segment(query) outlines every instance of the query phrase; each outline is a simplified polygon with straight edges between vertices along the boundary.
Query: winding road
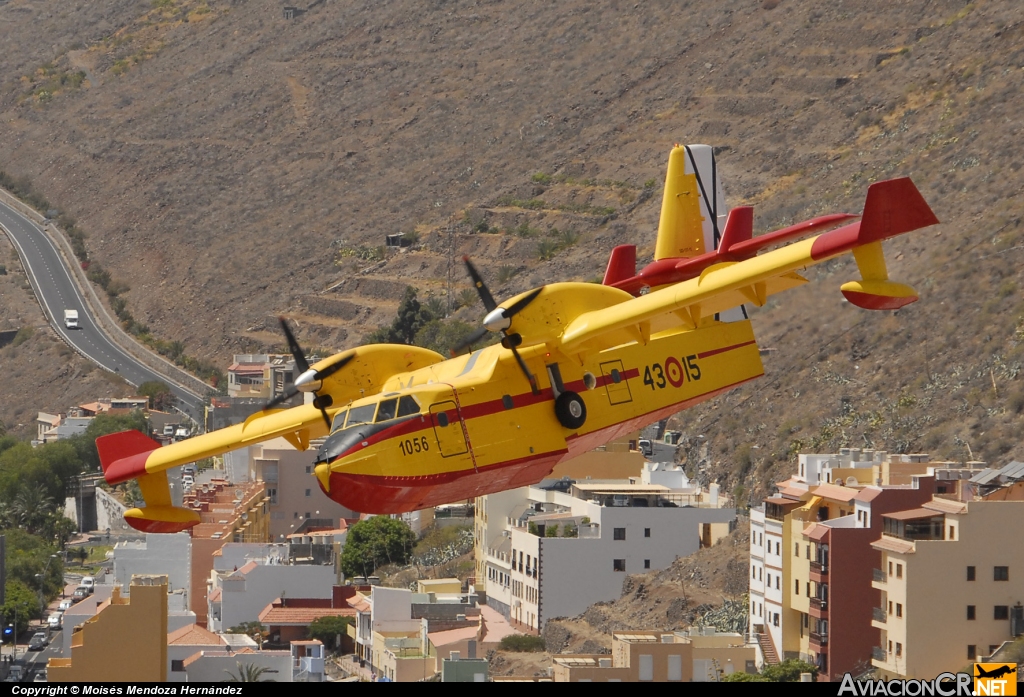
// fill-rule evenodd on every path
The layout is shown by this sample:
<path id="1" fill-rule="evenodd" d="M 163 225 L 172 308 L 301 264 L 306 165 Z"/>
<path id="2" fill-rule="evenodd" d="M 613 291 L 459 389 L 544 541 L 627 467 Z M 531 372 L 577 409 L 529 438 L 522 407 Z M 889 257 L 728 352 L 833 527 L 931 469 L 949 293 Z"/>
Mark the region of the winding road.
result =
<path id="1" fill-rule="evenodd" d="M 178 407 L 199 424 L 203 423 L 203 397 L 177 383 L 174 379 L 149 367 L 127 353 L 110 339 L 93 317 L 60 253 L 48 235 L 34 222 L 6 203 L 0 202 L 0 226 L 5 230 L 17 249 L 28 274 L 31 283 L 51 325 L 64 340 L 81 354 L 106 370 L 117 373 L 135 387 L 145 382 L 157 380 L 169 384 L 178 400 Z M 65 309 L 78 309 L 80 329 L 71 330 L 64 327 L 63 318 Z"/>

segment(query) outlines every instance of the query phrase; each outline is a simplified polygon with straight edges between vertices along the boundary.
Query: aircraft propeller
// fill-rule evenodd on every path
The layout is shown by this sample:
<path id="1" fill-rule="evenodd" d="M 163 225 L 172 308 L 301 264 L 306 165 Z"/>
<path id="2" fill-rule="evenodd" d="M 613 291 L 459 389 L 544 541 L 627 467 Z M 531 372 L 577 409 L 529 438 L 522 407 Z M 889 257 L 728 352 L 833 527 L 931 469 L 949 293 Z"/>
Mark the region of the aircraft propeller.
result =
<path id="1" fill-rule="evenodd" d="M 326 411 L 326 406 L 331 406 L 332 398 L 328 395 L 319 395 L 318 390 L 322 388 L 322 381 L 344 367 L 353 359 L 355 354 L 351 354 L 318 371 L 311 369 L 305 356 L 295 337 L 291 331 L 284 316 L 279 319 L 297 368 L 300 372 L 299 376 L 294 380 L 294 387 L 268 402 L 263 408 L 264 410 L 272 408 L 290 399 L 301 392 L 312 392 L 314 396 L 314 404 L 321 412 L 328 429 L 332 428 L 330 418 Z"/>
<path id="2" fill-rule="evenodd" d="M 464 255 L 463 260 L 472 279 L 476 290 L 487 312 L 482 327 L 471 334 L 451 350 L 453 356 L 480 340 L 490 332 L 500 332 L 502 346 L 511 350 L 520 368 L 529 381 L 533 394 L 539 394 L 536 378 L 529 370 L 516 348 L 523 342 L 520 334 L 508 332 L 513 317 L 528 306 L 543 290 L 543 286 L 532 291 L 524 296 L 507 308 L 502 308 L 498 306 L 480 274 L 468 257 Z"/>

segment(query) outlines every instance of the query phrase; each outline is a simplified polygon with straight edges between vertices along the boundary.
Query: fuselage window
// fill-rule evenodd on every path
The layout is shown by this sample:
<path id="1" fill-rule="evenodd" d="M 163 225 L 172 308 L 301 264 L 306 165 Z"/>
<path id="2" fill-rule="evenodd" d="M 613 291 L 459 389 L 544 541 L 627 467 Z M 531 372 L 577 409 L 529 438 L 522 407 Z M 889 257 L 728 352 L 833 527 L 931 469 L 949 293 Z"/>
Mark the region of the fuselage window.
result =
<path id="1" fill-rule="evenodd" d="M 375 422 L 379 423 L 385 421 L 395 418 L 398 404 L 398 399 L 396 398 L 383 400 L 381 401 L 376 415 Z"/>
<path id="2" fill-rule="evenodd" d="M 337 413 L 332 423 L 331 432 L 337 431 L 344 427 L 345 421 L 349 410 L 342 410 Z"/>
<path id="3" fill-rule="evenodd" d="M 346 424 L 346 428 L 361 424 L 372 423 L 377 404 L 373 403 L 365 405 L 351 408 L 349 412 L 349 416 Z"/>
<path id="4" fill-rule="evenodd" d="M 400 398 L 399 403 L 397 416 L 400 417 L 418 414 L 420 413 L 420 408 L 417 402 L 412 396 L 407 395 Z"/>

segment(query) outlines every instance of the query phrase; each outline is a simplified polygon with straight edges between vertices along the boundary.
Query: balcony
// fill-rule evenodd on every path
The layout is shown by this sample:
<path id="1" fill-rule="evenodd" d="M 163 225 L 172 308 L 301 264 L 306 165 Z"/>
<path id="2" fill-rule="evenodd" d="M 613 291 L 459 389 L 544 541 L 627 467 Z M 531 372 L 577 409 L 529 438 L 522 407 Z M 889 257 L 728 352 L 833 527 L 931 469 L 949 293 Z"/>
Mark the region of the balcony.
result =
<path id="1" fill-rule="evenodd" d="M 820 634 L 816 632 L 810 632 L 809 636 L 810 640 L 811 648 L 817 650 L 821 649 L 823 647 L 827 647 L 828 643 L 828 634 Z"/>
<path id="2" fill-rule="evenodd" d="M 883 570 L 879 569 L 873 569 L 873 581 L 880 583 L 887 583 L 887 575 Z"/>
<path id="3" fill-rule="evenodd" d="M 887 615 L 886 611 L 882 608 L 876 607 L 872 609 L 872 619 L 880 623 L 887 623 Z"/>
<path id="4" fill-rule="evenodd" d="M 809 561 L 810 572 L 812 576 L 812 580 L 819 581 L 828 574 L 828 564 L 827 560 L 823 562 L 816 560 Z"/>
<path id="5" fill-rule="evenodd" d="M 812 616 L 819 618 L 822 618 L 826 616 L 828 611 L 828 600 L 815 597 L 809 598 L 809 605 Z"/>
<path id="6" fill-rule="evenodd" d="M 872 659 L 882 662 L 887 661 L 887 656 L 886 652 L 883 648 L 877 647 L 872 647 Z"/>

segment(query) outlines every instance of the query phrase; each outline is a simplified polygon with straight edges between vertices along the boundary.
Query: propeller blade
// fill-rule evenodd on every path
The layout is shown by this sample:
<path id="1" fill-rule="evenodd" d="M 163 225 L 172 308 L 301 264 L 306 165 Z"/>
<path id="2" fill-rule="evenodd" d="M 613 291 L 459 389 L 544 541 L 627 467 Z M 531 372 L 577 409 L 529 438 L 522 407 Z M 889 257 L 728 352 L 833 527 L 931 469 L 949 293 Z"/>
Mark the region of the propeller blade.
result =
<path id="1" fill-rule="evenodd" d="M 470 261 L 468 256 L 464 256 L 463 260 L 472 279 L 477 292 L 488 314 L 498 306 L 478 271 Z"/>
<path id="2" fill-rule="evenodd" d="M 330 432 L 332 425 L 331 420 L 325 408 L 321 406 L 320 410 L 323 416 L 325 424 L 326 424 L 328 432 Z"/>
<path id="3" fill-rule="evenodd" d="M 536 396 L 540 394 L 535 376 L 531 373 L 519 353 L 517 349 L 513 346 L 511 350 L 517 361 L 522 371 L 527 378 L 531 386 L 532 393 Z"/>
<path id="4" fill-rule="evenodd" d="M 301 391 L 294 389 L 285 392 L 270 400 L 263 406 L 263 410 L 267 410 L 289 400 L 299 393 Z"/>
<path id="5" fill-rule="evenodd" d="M 544 287 L 543 286 L 532 291 L 525 295 L 513 304 L 504 310 L 504 316 L 510 319 L 516 314 L 523 310 L 527 306 L 543 291 Z"/>
<path id="6" fill-rule="evenodd" d="M 289 349 L 295 361 L 300 374 L 306 372 L 309 368 L 308 363 L 298 343 L 290 329 L 285 318 L 281 316 L 279 319 L 288 343 Z"/>
<path id="7" fill-rule="evenodd" d="M 489 334 L 489 330 L 485 327 L 481 327 L 465 338 L 450 350 L 452 358 L 482 339 Z"/>
<path id="8" fill-rule="evenodd" d="M 345 367 L 356 355 L 353 353 L 339 360 L 325 368 L 316 372 L 316 379 L 321 381 Z"/>

